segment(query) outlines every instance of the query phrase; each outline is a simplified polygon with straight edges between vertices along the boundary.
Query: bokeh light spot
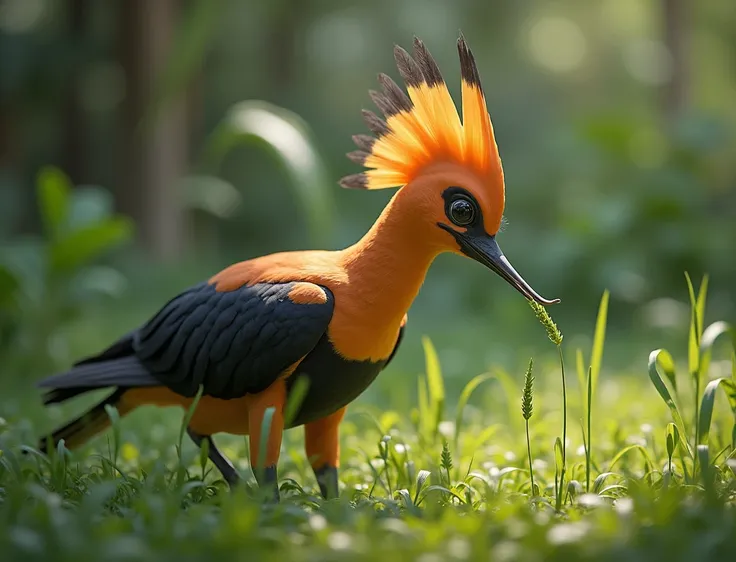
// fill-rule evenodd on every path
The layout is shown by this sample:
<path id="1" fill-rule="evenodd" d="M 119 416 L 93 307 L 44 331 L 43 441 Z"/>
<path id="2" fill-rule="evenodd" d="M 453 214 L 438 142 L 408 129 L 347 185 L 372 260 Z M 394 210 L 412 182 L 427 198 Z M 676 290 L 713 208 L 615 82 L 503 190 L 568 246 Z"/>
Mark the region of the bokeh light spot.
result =
<path id="1" fill-rule="evenodd" d="M 583 63 L 587 48 L 585 36 L 579 26 L 571 20 L 563 17 L 555 16 L 545 16 L 534 22 L 529 28 L 528 45 L 531 54 L 538 64 L 554 72 L 568 72 L 576 69 Z"/>

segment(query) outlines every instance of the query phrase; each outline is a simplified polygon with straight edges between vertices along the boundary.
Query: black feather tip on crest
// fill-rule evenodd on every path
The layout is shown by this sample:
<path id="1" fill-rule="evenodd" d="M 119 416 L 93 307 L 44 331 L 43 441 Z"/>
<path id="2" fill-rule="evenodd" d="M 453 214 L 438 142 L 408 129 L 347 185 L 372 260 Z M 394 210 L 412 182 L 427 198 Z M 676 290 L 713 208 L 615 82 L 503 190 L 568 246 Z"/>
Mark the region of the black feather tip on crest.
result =
<path id="1" fill-rule="evenodd" d="M 441 73 L 437 64 L 424 44 L 416 35 L 414 38 L 414 58 L 420 69 L 426 83 L 431 87 L 440 84 L 444 82 Z"/>
<path id="2" fill-rule="evenodd" d="M 344 177 L 340 180 L 339 185 L 344 188 L 355 189 L 366 189 L 368 184 L 368 180 L 367 176 L 363 173 L 349 175 Z"/>
<path id="3" fill-rule="evenodd" d="M 401 110 L 395 103 L 384 94 L 373 90 L 369 90 L 369 95 L 374 103 L 385 116 L 387 118 L 400 112 Z"/>
<path id="4" fill-rule="evenodd" d="M 394 48 L 394 55 L 397 68 L 402 78 L 408 87 L 418 88 L 424 82 L 424 78 L 419 67 L 409 53 L 397 44 Z"/>
<path id="5" fill-rule="evenodd" d="M 371 153 L 360 150 L 357 151 L 353 151 L 347 154 L 348 159 L 349 159 L 357 164 L 362 165 L 364 164 L 366 159 Z"/>
<path id="6" fill-rule="evenodd" d="M 355 145 L 362 150 L 370 153 L 377 139 L 368 135 L 362 134 L 356 134 L 358 135 L 353 135 L 352 139 Z"/>
<path id="7" fill-rule="evenodd" d="M 464 37 L 461 33 L 458 39 L 457 44 L 460 61 L 462 80 L 470 85 L 475 87 L 482 92 L 482 88 L 479 74 L 474 57 L 466 42 Z"/>
<path id="8" fill-rule="evenodd" d="M 397 113 L 401 111 L 412 112 L 413 104 L 405 92 L 387 75 L 381 72 L 378 76 L 378 81 L 383 86 L 384 94 L 398 110 Z"/>
<path id="9" fill-rule="evenodd" d="M 379 137 L 388 134 L 389 129 L 385 121 L 381 119 L 374 113 L 368 110 L 363 110 L 362 113 L 365 122 L 368 127 L 373 133 Z"/>

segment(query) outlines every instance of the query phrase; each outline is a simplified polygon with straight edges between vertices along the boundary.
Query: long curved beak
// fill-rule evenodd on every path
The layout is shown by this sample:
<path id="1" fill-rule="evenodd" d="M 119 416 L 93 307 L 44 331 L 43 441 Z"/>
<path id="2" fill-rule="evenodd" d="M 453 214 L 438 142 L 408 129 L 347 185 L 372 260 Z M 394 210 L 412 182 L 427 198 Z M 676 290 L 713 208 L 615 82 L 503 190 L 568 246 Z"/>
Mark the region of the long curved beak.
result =
<path id="1" fill-rule="evenodd" d="M 523 278 L 514 268 L 502 252 L 494 236 L 490 235 L 485 232 L 478 233 L 474 232 L 459 232 L 445 226 L 445 229 L 452 233 L 458 242 L 462 251 L 469 257 L 481 263 L 498 274 L 519 292 L 527 298 L 545 306 L 559 303 L 560 299 L 547 299 L 538 294 Z"/>

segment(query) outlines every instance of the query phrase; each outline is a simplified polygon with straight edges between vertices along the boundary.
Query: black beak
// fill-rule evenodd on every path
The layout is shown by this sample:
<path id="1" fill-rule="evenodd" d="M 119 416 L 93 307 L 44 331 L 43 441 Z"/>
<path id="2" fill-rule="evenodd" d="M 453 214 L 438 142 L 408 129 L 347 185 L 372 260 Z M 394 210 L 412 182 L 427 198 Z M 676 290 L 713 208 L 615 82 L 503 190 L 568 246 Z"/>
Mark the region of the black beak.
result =
<path id="1" fill-rule="evenodd" d="M 481 263 L 498 274 L 529 300 L 533 300 L 542 305 L 549 305 L 559 303 L 560 299 L 548 300 L 537 293 L 521 276 L 514 268 L 502 252 L 494 237 L 484 232 L 480 233 L 473 233 L 469 232 L 463 233 L 450 228 L 445 225 L 441 225 L 455 237 L 459 244 L 462 251 L 469 257 Z"/>

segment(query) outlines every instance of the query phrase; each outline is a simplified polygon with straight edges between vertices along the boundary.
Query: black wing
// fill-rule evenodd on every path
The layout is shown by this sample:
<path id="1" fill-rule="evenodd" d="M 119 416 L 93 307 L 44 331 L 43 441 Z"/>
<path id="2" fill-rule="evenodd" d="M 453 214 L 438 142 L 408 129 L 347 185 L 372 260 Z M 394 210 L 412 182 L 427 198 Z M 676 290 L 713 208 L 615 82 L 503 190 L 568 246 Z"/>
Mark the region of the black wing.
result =
<path id="1" fill-rule="evenodd" d="M 263 391 L 287 369 L 311 351 L 326 331 L 334 310 L 334 297 L 328 289 L 320 287 L 325 296 L 324 302 L 300 304 L 291 300 L 289 294 L 297 283 L 259 284 L 219 293 L 212 284 L 200 284 L 174 298 L 134 335 L 133 346 L 137 358 L 160 383 L 185 396 L 194 396 L 203 384 L 203 394 L 219 398 L 228 399 Z"/>

